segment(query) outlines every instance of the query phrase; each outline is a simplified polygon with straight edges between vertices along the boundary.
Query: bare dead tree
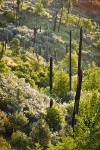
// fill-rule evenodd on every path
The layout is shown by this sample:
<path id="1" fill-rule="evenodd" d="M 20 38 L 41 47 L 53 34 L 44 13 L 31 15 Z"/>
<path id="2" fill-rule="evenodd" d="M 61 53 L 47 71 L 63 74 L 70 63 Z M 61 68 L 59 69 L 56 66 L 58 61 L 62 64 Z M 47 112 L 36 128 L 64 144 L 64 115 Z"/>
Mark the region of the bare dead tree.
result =
<path id="1" fill-rule="evenodd" d="M 50 108 L 52 108 L 53 104 L 53 100 L 54 99 L 50 98 Z"/>
<path id="2" fill-rule="evenodd" d="M 2 50 L 0 56 L 0 61 L 2 59 L 5 49 L 5 44 L 6 43 L 2 42 Z"/>
<path id="3" fill-rule="evenodd" d="M 70 31 L 70 46 L 69 59 L 69 73 L 70 85 L 69 89 L 71 92 L 72 86 L 72 69 L 71 56 L 72 43 L 72 31 Z"/>
<path id="4" fill-rule="evenodd" d="M 58 12 L 56 10 L 54 17 L 54 23 L 53 30 L 55 33 L 57 21 L 57 16 Z"/>
<path id="5" fill-rule="evenodd" d="M 66 54 L 67 54 L 69 49 L 67 43 L 66 46 Z"/>
<path id="6" fill-rule="evenodd" d="M 36 41 L 37 29 L 38 28 L 34 27 L 34 43 L 35 45 Z"/>
<path id="7" fill-rule="evenodd" d="M 52 76 L 53 72 L 52 74 L 53 64 L 53 59 L 50 55 L 50 94 L 52 90 L 52 78 L 53 74 Z"/>
<path id="8" fill-rule="evenodd" d="M 81 91 L 82 79 L 82 75 L 81 62 L 81 58 L 82 44 L 82 27 L 80 30 L 80 36 L 79 49 L 78 63 L 78 77 L 77 86 L 75 100 L 73 113 L 72 120 L 72 127 L 74 132 L 74 126 L 76 123 L 75 115 L 78 114 L 79 106 L 80 97 Z"/>

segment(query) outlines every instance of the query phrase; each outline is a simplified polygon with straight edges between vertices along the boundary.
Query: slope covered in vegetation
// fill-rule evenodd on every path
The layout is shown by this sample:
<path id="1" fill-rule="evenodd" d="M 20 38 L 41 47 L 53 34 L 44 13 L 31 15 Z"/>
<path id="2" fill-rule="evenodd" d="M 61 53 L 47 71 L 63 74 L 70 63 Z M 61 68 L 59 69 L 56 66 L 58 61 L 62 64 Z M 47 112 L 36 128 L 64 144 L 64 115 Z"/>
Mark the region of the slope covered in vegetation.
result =
<path id="1" fill-rule="evenodd" d="M 9 1 L 1 0 L 0 3 L 0 150 L 99 150 L 100 144 L 100 82 L 100 23 L 99 16 L 95 14 L 100 13 L 98 8 L 100 3 L 99 0 L 91 1 L 63 0 L 64 1 L 58 0 L 17 0 Z M 76 103 L 77 98 L 79 98 L 79 107 Z M 74 127 L 73 124 L 73 118 L 75 112 Z M 88 4 L 91 4 L 90 10 L 88 8 Z M 80 86 L 81 79 L 82 77 L 82 85 Z M 78 112 L 76 114 L 76 107 Z M 81 30 L 82 34 L 82 40 L 81 37 Z M 82 48 L 80 44 L 80 43 L 82 43 Z"/>

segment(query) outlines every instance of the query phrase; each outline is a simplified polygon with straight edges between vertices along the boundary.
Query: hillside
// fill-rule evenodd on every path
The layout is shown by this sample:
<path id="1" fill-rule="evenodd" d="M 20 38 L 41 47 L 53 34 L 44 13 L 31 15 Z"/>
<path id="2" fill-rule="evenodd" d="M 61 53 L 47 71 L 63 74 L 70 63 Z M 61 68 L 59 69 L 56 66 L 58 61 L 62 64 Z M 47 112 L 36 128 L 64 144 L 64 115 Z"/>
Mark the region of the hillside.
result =
<path id="1" fill-rule="evenodd" d="M 56 31 L 54 32 L 52 32 L 53 27 L 53 23 L 54 19 L 52 16 L 54 10 L 51 9 L 51 7 L 53 8 L 54 7 L 55 8 L 56 3 L 60 5 L 59 3 L 55 1 L 55 3 L 49 3 L 48 8 L 49 9 L 45 9 L 43 12 L 37 13 L 34 11 L 35 3 L 34 1 L 25 1 L 23 5 L 23 10 L 17 14 L 18 21 L 17 22 L 17 28 L 15 25 L 11 24 L 9 25 L 8 23 L 8 27 L 4 29 L 3 34 L 4 32 L 4 37 L 10 37 L 7 39 L 7 43 L 9 43 L 9 38 L 16 37 L 20 39 L 21 41 L 21 45 L 26 49 L 31 46 L 34 46 L 34 50 L 39 54 L 40 50 L 43 57 L 47 57 L 44 55 L 50 55 L 50 53 L 51 51 L 53 56 L 56 50 L 57 60 L 58 58 L 58 60 L 63 58 L 66 52 L 66 43 L 68 48 L 69 46 L 69 30 L 72 29 L 73 31 L 72 35 L 72 39 L 74 42 L 74 43 L 78 44 L 79 40 L 79 32 L 77 22 L 78 24 L 78 17 L 76 16 L 74 21 L 75 27 L 74 27 L 72 23 L 71 23 L 74 18 L 73 14 L 71 17 L 69 14 L 69 18 L 70 22 L 67 24 L 65 24 L 66 20 L 61 23 L 60 30 L 58 33 L 57 29 L 58 31 L 60 13 L 58 13 L 58 16 L 56 26 Z M 89 63 L 92 62 L 92 57 L 90 56 L 93 56 L 93 61 L 94 59 L 98 62 L 96 63 L 99 63 L 99 55 L 98 57 L 95 53 L 95 50 L 100 56 L 99 51 L 96 47 L 94 43 L 98 40 L 99 36 L 99 28 L 94 30 L 95 26 L 93 26 L 91 22 L 89 22 L 87 28 L 88 28 L 87 31 L 84 32 L 84 37 L 83 50 L 87 53 L 88 57 Z M 35 45 L 34 44 L 34 26 L 37 26 L 37 31 Z M 6 2 L 6 9 L 10 10 L 13 6 Z M 83 53 L 83 61 L 85 61 L 86 63 L 85 57 Z M 85 24 L 84 23 L 84 28 L 86 25 L 85 20 L 83 20 Z M 4 21 L 6 19 L 4 15 L 3 17 Z M 18 22 L 20 22 L 20 26 L 19 27 Z M 41 32 L 40 29 L 39 29 L 41 26 Z M 48 47 L 48 50 L 45 49 Z M 8 4 L 9 7 L 7 7 Z M 2 20 L 2 15 L 1 18 Z M 2 28 L 1 31 L 2 33 Z"/>
<path id="2" fill-rule="evenodd" d="M 11 0 L 1 0 L 0 3 L 0 150 L 99 150 L 100 142 L 99 138 L 100 136 L 100 20 L 99 16 L 100 12 L 100 0 L 90 1 L 91 0 L 84 1 L 82 0 L 78 2 L 75 0 L 64 1 L 58 0 Z"/>

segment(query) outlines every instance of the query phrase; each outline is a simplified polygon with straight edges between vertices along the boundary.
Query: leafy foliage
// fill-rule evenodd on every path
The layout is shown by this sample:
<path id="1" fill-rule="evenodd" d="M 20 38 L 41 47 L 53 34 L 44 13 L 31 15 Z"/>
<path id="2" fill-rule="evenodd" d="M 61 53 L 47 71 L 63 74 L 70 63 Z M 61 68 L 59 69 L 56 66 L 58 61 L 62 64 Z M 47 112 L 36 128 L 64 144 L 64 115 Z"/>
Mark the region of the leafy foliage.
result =
<path id="1" fill-rule="evenodd" d="M 74 132 L 70 129 L 68 133 L 64 134 L 60 140 L 57 144 L 56 146 L 51 145 L 49 149 L 48 147 L 48 150 L 56 150 L 56 149 L 60 150 L 64 150 L 66 149 L 70 150 L 74 149 L 81 150 L 87 149 L 86 150 L 92 149 L 91 150 L 99 149 L 100 142 L 99 139 L 100 131 L 99 133 L 100 119 L 100 112 L 99 114 L 100 108 L 100 103 L 99 99 L 100 97 L 97 93 L 97 91 L 94 91 L 94 92 L 84 99 L 81 100 L 81 102 L 78 116 L 77 117 L 77 123 L 75 128 L 75 132 L 73 133 Z"/>
<path id="2" fill-rule="evenodd" d="M 72 54 L 71 58 L 72 57 L 71 63 L 72 61 L 72 74 L 76 74 L 77 72 L 78 63 L 77 60 L 77 55 L 73 53 Z M 61 67 L 68 72 L 69 72 L 69 53 L 66 55 L 65 56 L 61 62 L 60 63 Z"/>
<path id="3" fill-rule="evenodd" d="M 20 43 L 19 39 L 15 38 L 14 37 L 10 43 L 10 47 L 12 51 L 13 55 L 17 56 L 18 55 L 20 54 Z"/>
<path id="4" fill-rule="evenodd" d="M 11 68 L 7 66 L 7 61 L 5 60 L 1 60 L 0 63 L 0 73 L 9 73 L 11 69 L 9 69 Z"/>
<path id="5" fill-rule="evenodd" d="M 41 119 L 35 124 L 33 124 L 32 132 L 31 130 L 30 136 L 32 139 L 33 144 L 34 142 L 34 146 L 36 142 L 37 144 L 39 141 L 40 146 L 46 149 L 48 144 L 49 144 L 50 138 L 50 132 L 48 127 L 46 123 L 43 119 Z"/>
<path id="6" fill-rule="evenodd" d="M 23 150 L 23 149 L 27 150 L 27 147 L 29 143 L 29 140 L 26 134 L 20 131 L 15 131 L 17 132 L 13 132 L 12 137 L 11 135 L 12 143 L 15 147 L 21 149 L 19 150 Z"/>
<path id="7" fill-rule="evenodd" d="M 15 14 L 13 12 L 9 11 L 5 11 L 3 14 L 4 17 L 6 18 L 7 22 L 11 23 L 15 23 Z"/>
<path id="8" fill-rule="evenodd" d="M 70 88 L 68 87 L 69 83 L 69 77 L 67 73 L 65 73 L 67 72 L 63 70 L 60 70 L 56 71 L 54 75 L 54 79 L 53 92 L 58 96 L 59 96 L 61 99 L 68 90 Z"/>
<path id="9" fill-rule="evenodd" d="M 3 150 L 11 150 L 11 146 L 10 145 L 6 140 L 5 138 L 4 140 L 4 138 L 0 136 L 0 149 Z"/>
<path id="10" fill-rule="evenodd" d="M 100 69 L 96 66 L 94 62 L 91 64 L 90 63 L 88 70 L 85 70 L 83 76 L 84 74 L 83 81 L 83 89 L 87 91 L 96 90 L 97 88 L 99 92 L 100 90 L 100 83 L 99 85 L 100 81 Z"/>
<path id="11" fill-rule="evenodd" d="M 96 44 L 99 50 L 100 46 L 100 39 L 98 39 L 96 43 Z"/>
<path id="12" fill-rule="evenodd" d="M 43 3 L 41 3 L 41 0 L 40 2 L 35 4 L 35 11 L 38 12 L 43 12 L 44 10 Z"/>
<path id="13" fill-rule="evenodd" d="M 63 113 L 62 113 L 60 108 L 55 105 L 51 108 L 48 108 L 47 111 L 46 120 L 48 124 L 52 131 L 53 130 L 54 131 L 59 130 L 59 127 L 61 123 L 64 123 L 64 118 Z"/>
<path id="14" fill-rule="evenodd" d="M 87 13 L 85 18 L 82 11 L 80 13 L 82 3 L 88 3 L 82 1 L 79 5 L 77 0 L 46 0 L 28 1 L 18 0 L 6 1 L 1 0 L 0 3 L 0 35 L 1 33 L 0 42 L 7 42 L 4 48 L 8 50 L 3 52 L 2 46 L 0 43 L 0 53 L 3 57 L 0 61 L 0 150 L 11 150 L 9 149 L 18 150 L 48 150 L 98 150 L 100 143 L 99 139 L 100 135 L 100 101 L 99 103 L 100 95 L 100 68 L 94 63 L 90 64 L 94 59 L 99 67 L 99 52 L 98 49 L 100 48 L 99 31 L 99 24 L 96 16 L 95 20 L 97 24 L 92 20 L 88 18 Z M 82 67 L 83 71 L 82 86 L 82 90 L 79 108 L 79 112 L 75 119 L 76 119 L 76 124 L 73 131 L 71 126 L 75 95 L 77 84 L 77 66 L 79 31 L 81 25 L 83 28 L 83 46 L 84 50 L 82 54 Z M 69 48 L 69 31 L 72 30 L 72 91 L 69 92 L 69 53 L 65 54 L 65 47 L 67 53 Z M 49 89 L 49 77 L 50 69 L 48 59 L 49 55 L 53 57 L 53 88 L 51 93 Z M 52 29 L 55 22 L 56 22 L 56 29 L 60 27 L 59 32 Z M 50 99 L 53 98 L 54 105 L 50 109 Z M 36 38 L 34 44 L 34 27 L 36 27 Z M 100 2 L 96 0 L 97 1 L 93 2 L 93 9 L 96 4 Z M 44 93 L 42 95 L 38 92 Z M 79 15 L 76 15 L 77 11 Z M 91 14 L 95 12 L 94 10 Z"/>

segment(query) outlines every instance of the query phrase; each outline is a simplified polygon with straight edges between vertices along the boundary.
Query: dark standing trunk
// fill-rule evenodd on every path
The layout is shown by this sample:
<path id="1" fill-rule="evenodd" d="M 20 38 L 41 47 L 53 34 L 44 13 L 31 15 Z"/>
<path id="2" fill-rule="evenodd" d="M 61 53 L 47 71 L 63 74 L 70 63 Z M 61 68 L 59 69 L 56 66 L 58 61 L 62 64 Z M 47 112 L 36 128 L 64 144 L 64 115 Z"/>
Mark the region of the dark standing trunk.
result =
<path id="1" fill-rule="evenodd" d="M 38 28 L 34 27 L 34 45 L 36 43 L 36 39 L 37 29 Z"/>
<path id="2" fill-rule="evenodd" d="M 20 0 L 17 0 L 17 9 L 19 12 L 20 8 Z"/>
<path id="3" fill-rule="evenodd" d="M 2 33 L 1 37 L 2 35 L 2 44 L 4 40 L 4 29 L 3 27 Z"/>
<path id="4" fill-rule="evenodd" d="M 66 43 L 66 55 L 68 52 L 68 45 Z"/>
<path id="5" fill-rule="evenodd" d="M 61 14 L 58 27 L 58 31 L 59 33 L 61 23 L 63 12 L 63 5 L 62 7 Z"/>
<path id="6" fill-rule="evenodd" d="M 2 58 L 4 53 L 5 45 L 3 41 L 2 43 L 2 50 L 0 56 L 0 61 Z"/>
<path id="7" fill-rule="evenodd" d="M 53 99 L 51 97 L 50 102 L 50 108 L 52 108 L 53 104 Z"/>
<path id="8" fill-rule="evenodd" d="M 6 39 L 5 41 L 5 52 L 6 50 Z"/>
<path id="9" fill-rule="evenodd" d="M 50 94 L 52 90 L 52 71 L 53 63 L 53 59 L 54 58 L 50 57 Z"/>
<path id="10" fill-rule="evenodd" d="M 79 104 L 81 91 L 82 79 L 82 75 L 81 62 L 81 58 L 82 44 L 82 27 L 80 30 L 80 37 L 79 50 L 78 64 L 78 76 L 77 87 L 75 99 L 74 107 L 72 119 L 72 126 L 74 132 L 74 125 L 76 124 L 75 115 L 78 114 Z"/>
<path id="11" fill-rule="evenodd" d="M 55 63 L 58 64 L 57 57 L 57 51 L 55 49 L 54 52 Z"/>
<path id="12" fill-rule="evenodd" d="M 54 23 L 53 30 L 55 33 L 57 21 L 57 14 L 58 12 L 56 10 L 54 18 Z"/>
<path id="13" fill-rule="evenodd" d="M 71 78 L 72 74 L 72 69 L 71 56 L 71 49 L 72 45 L 71 47 L 72 39 L 72 32 L 70 30 L 70 47 L 69 60 L 69 72 L 70 82 L 70 86 L 69 90 L 71 91 L 72 87 L 72 76 Z"/>

